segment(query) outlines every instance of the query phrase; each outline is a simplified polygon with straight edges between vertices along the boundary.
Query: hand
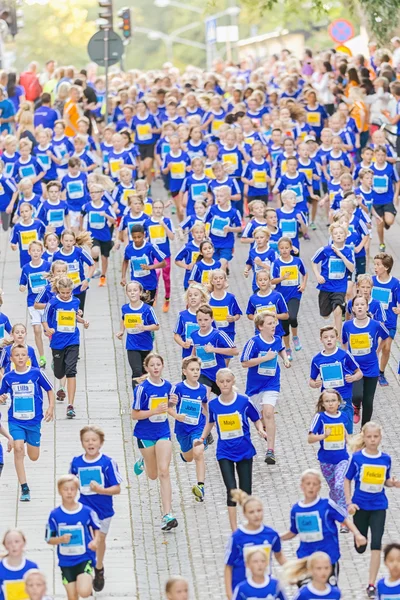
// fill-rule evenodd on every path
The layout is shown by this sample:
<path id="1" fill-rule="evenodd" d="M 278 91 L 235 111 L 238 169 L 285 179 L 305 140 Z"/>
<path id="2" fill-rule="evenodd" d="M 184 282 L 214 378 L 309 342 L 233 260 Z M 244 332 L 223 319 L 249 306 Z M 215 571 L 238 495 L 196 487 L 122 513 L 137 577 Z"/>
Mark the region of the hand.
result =
<path id="1" fill-rule="evenodd" d="M 333 251 L 334 251 L 337 256 L 341 256 L 341 251 L 333 245 L 331 247 Z"/>
<path id="2" fill-rule="evenodd" d="M 103 486 L 101 486 L 98 482 L 94 481 L 91 481 L 90 484 L 90 490 L 99 494 L 100 493 L 104 490 Z"/>
<path id="3" fill-rule="evenodd" d="M 354 536 L 354 537 L 357 548 L 358 547 L 362 546 L 367 545 L 368 542 L 366 537 L 365 537 L 360 533 L 359 533 Z"/>
<path id="4" fill-rule="evenodd" d="M 8 214 L 11 214 L 13 209 L 14 208 L 10 205 L 9 204 L 6 208 L 6 211 L 4 211 Z"/>
<path id="5" fill-rule="evenodd" d="M 263 263 L 261 259 L 259 258 L 261 257 L 257 257 L 254 259 L 254 263 L 258 266 L 262 266 Z"/>
<path id="6" fill-rule="evenodd" d="M 356 504 L 352 503 L 350 504 L 349 504 L 347 508 L 348 510 L 348 514 L 351 516 L 353 516 L 358 509 L 359 511 L 359 506 Z"/>
<path id="7" fill-rule="evenodd" d="M 185 266 L 186 270 L 191 271 L 193 268 L 193 263 L 191 263 Z"/>
<path id="8" fill-rule="evenodd" d="M 182 348 L 188 349 L 192 346 L 192 342 L 193 343 L 191 339 L 189 339 L 184 342 L 183 343 Z"/>
<path id="9" fill-rule="evenodd" d="M 93 540 L 89 542 L 88 547 L 90 549 L 95 552 L 96 550 L 97 552 L 97 542 L 94 540 Z"/>
<path id="10" fill-rule="evenodd" d="M 0 404 L 2 404 L 2 405 L 6 404 L 7 398 L 7 394 L 2 394 L 0 397 Z"/>
<path id="11" fill-rule="evenodd" d="M 227 315 L 226 320 L 229 324 L 230 323 L 235 321 L 235 316 L 229 315 Z"/>
<path id="12" fill-rule="evenodd" d="M 400 486 L 400 481 L 394 476 L 392 476 L 388 481 L 390 482 L 393 487 L 399 488 Z"/>
<path id="13" fill-rule="evenodd" d="M 49 149 L 46 153 L 47 156 L 51 158 L 52 158 L 52 153 Z"/>
<path id="14" fill-rule="evenodd" d="M 150 270 L 150 266 L 146 264 L 141 264 L 140 267 L 141 269 L 146 271 L 149 270 Z"/>
<path id="15" fill-rule="evenodd" d="M 267 438 L 267 433 L 262 429 L 256 431 L 258 432 L 258 433 L 260 437 L 261 437 L 266 440 Z"/>
<path id="16" fill-rule="evenodd" d="M 14 447 L 14 441 L 13 439 L 9 439 L 7 443 L 7 451 L 8 453 L 11 452 Z"/>
<path id="17" fill-rule="evenodd" d="M 168 409 L 167 403 L 160 403 L 154 410 L 154 414 L 161 414 L 167 412 L 167 407 Z"/>
<path id="18" fill-rule="evenodd" d="M 300 293 L 304 293 L 306 287 L 304 283 L 302 283 L 298 286 L 298 290 Z"/>
<path id="19" fill-rule="evenodd" d="M 325 278 L 323 276 L 319 275 L 317 277 L 317 282 L 320 284 L 324 284 L 325 282 Z"/>
<path id="20" fill-rule="evenodd" d="M 244 276 L 247 278 L 249 275 L 249 271 L 247 270 L 244 271 Z"/>
<path id="21" fill-rule="evenodd" d="M 117 339 L 121 340 L 123 339 L 124 331 L 121 332 L 121 331 L 116 334 Z"/>
<path id="22" fill-rule="evenodd" d="M 400 314 L 400 307 L 398 306 L 394 307 L 393 306 L 392 311 L 396 314 Z"/>
<path id="23" fill-rule="evenodd" d="M 46 411 L 44 417 L 44 421 L 47 422 L 53 421 L 54 417 L 54 408 L 53 406 L 49 406 Z"/>
<path id="24" fill-rule="evenodd" d="M 321 388 L 322 386 L 322 380 L 320 379 L 313 381 L 313 388 L 316 389 Z"/>
<path id="25" fill-rule="evenodd" d="M 121 243 L 118 241 L 117 240 L 114 244 L 113 249 L 111 250 L 115 251 L 118 251 L 120 249 Z"/>
<path id="26" fill-rule="evenodd" d="M 282 279 L 282 280 L 286 280 L 289 279 L 291 274 L 289 274 L 291 273 L 287 271 L 285 272 L 284 273 Z"/>
<path id="27" fill-rule="evenodd" d="M 295 255 L 299 254 L 299 249 L 294 246 L 293 245 L 292 251 Z"/>
<path id="28" fill-rule="evenodd" d="M 177 404 L 179 399 L 177 395 L 173 393 L 169 395 L 169 400 L 172 404 L 176 405 Z"/>
<path id="29" fill-rule="evenodd" d="M 120 285 L 123 287 L 127 286 L 126 285 L 126 280 L 124 277 L 122 280 L 121 278 Z"/>
<path id="30" fill-rule="evenodd" d="M 84 324 L 83 322 L 84 329 L 88 329 L 89 327 L 89 323 L 88 321 L 84 321 Z"/>
<path id="31" fill-rule="evenodd" d="M 212 353 L 216 350 L 215 349 L 212 345 L 213 344 L 208 343 L 204 346 L 204 350 L 208 353 Z"/>
<path id="32" fill-rule="evenodd" d="M 332 428 L 330 427 L 326 427 L 324 435 L 324 439 L 330 436 L 332 431 Z"/>
<path id="33" fill-rule="evenodd" d="M 355 380 L 354 375 L 348 374 L 345 377 L 345 381 L 348 383 L 353 383 Z"/>
<path id="34" fill-rule="evenodd" d="M 70 542 L 72 535 L 73 534 L 67 533 L 59 537 L 60 543 L 67 544 Z"/>
<path id="35" fill-rule="evenodd" d="M 223 232 L 226 234 L 228 234 L 230 229 L 230 226 L 229 225 L 225 225 L 223 228 Z"/>
<path id="36" fill-rule="evenodd" d="M 271 360 L 275 358 L 277 354 L 277 352 L 271 349 L 263 356 L 262 355 L 263 362 Z"/>
<path id="37" fill-rule="evenodd" d="M 79 317 L 83 317 L 83 311 L 80 309 L 78 309 L 77 314 Z"/>
<path id="38" fill-rule="evenodd" d="M 291 362 L 287 359 L 285 360 L 284 361 L 284 367 L 287 368 L 291 368 Z"/>
<path id="39" fill-rule="evenodd" d="M 81 290 L 83 291 L 87 290 L 88 286 L 89 288 L 89 283 L 86 279 L 82 282 L 81 286 Z"/>
<path id="40" fill-rule="evenodd" d="M 50 338 L 55 332 L 55 329 L 53 328 L 49 328 L 45 331 L 45 335 Z"/>
<path id="41" fill-rule="evenodd" d="M 193 447 L 194 447 L 198 446 L 203 445 L 204 441 L 204 438 L 202 437 L 198 439 L 195 439 L 193 442 Z"/>

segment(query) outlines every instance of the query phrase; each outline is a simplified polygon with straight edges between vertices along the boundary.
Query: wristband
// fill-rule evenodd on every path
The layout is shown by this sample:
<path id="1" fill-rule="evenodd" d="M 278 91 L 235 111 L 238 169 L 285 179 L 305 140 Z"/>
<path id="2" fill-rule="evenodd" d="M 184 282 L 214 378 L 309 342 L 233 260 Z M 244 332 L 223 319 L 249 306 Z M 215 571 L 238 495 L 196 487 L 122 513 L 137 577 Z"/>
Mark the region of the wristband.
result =
<path id="1" fill-rule="evenodd" d="M 91 278 L 86 278 L 86 280 L 89 284 L 91 280 Z"/>

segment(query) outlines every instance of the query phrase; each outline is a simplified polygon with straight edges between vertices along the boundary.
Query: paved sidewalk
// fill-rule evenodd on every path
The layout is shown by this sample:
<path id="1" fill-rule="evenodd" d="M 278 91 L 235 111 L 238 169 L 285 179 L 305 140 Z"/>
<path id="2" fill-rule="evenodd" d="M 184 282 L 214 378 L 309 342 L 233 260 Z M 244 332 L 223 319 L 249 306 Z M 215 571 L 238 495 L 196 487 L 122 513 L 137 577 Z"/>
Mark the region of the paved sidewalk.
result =
<path id="1" fill-rule="evenodd" d="M 105 563 L 107 585 L 98 598 L 162 600 L 164 583 L 171 574 L 182 574 L 190 579 L 192 599 L 210 598 L 220 600 L 224 598 L 223 573 L 224 548 L 229 534 L 224 488 L 215 458 L 215 444 L 207 451 L 206 503 L 197 505 L 190 492 L 195 478 L 195 466 L 181 462 L 175 441 L 171 473 L 173 484 L 173 508 L 180 526 L 168 535 L 160 532 L 161 507 L 157 483 L 133 476 L 132 467 L 139 454 L 132 440 L 130 370 L 126 360 L 124 346 L 114 335 L 119 330 L 120 306 L 126 301 L 119 283 L 121 254 L 114 253 L 111 260 L 107 288 L 99 289 L 93 280 L 88 296 L 86 314 L 91 326 L 83 335 L 78 369 L 77 418 L 71 422 L 65 418 L 65 404 L 57 403 L 55 423 L 43 424 L 42 451 L 40 460 L 35 465 L 26 460 L 32 500 L 29 504 L 18 503 L 19 492 L 11 455 L 6 455 L 6 463 L 0 483 L 0 538 L 8 527 L 20 527 L 28 538 L 28 557 L 37 561 L 48 577 L 50 592 L 60 599 L 65 596 L 54 552 L 44 541 L 46 519 L 51 509 L 59 502 L 55 487 L 56 479 L 67 472 L 71 458 L 81 452 L 79 429 L 88 423 L 95 423 L 104 429 L 106 436 L 104 452 L 117 460 L 123 478 L 122 493 L 115 501 L 116 514 L 111 526 Z M 307 434 L 318 393 L 307 387 L 310 359 L 319 347 L 319 327 L 325 322 L 319 317 L 314 277 L 310 275 L 309 285 L 301 305 L 299 332 L 304 350 L 295 354 L 291 369 L 282 373 L 283 391 L 278 405 L 277 466 L 269 467 L 263 463 L 263 443 L 255 437 L 254 442 L 259 452 L 254 465 L 254 491 L 264 502 L 266 523 L 283 533 L 288 528 L 290 507 L 299 497 L 298 483 L 301 472 L 308 467 L 318 467 L 316 448 L 307 445 Z M 390 388 L 377 390 L 374 418 L 384 426 L 384 449 L 393 456 L 393 474 L 400 477 L 398 424 L 400 420 L 399 388 L 396 379 L 399 346 L 396 338 L 388 371 Z M 173 266 L 173 292 L 170 312 L 166 315 L 161 313 L 162 293 L 156 309 L 162 327 L 156 335 L 156 348 L 166 359 L 165 378 L 177 382 L 180 371 L 180 349 L 173 343 L 172 332 L 177 314 L 183 307 L 182 271 Z M 12 322 L 27 322 L 25 295 L 18 292 L 19 258 L 8 248 L 8 235 L 0 233 L 0 283 L 4 291 L 4 312 Z M 361 557 L 354 552 L 351 535 L 340 535 L 342 554 L 340 582 L 344 600 L 357 600 L 365 597 L 369 553 Z M 250 280 L 244 280 L 241 271 L 249 248 L 238 245 L 231 269 L 230 287 L 244 312 L 250 291 Z M 385 540 L 400 541 L 400 490 L 387 490 L 390 505 Z M 324 224 L 320 223 L 311 241 L 302 243 L 302 256 L 308 268 L 310 258 L 318 247 L 326 243 L 327 232 Z M 397 258 L 394 275 L 400 276 L 400 227 L 397 223 L 389 233 L 387 250 Z M 237 342 L 240 349 L 253 334 L 252 324 L 243 316 L 237 327 Z M 237 376 L 239 388 L 243 389 L 245 373 L 236 359 L 230 363 Z M 296 542 L 285 542 L 284 551 L 289 556 L 295 556 Z M 377 251 L 377 239 L 374 235 L 371 256 Z M 2 418 L 6 418 L 6 410 L 2 407 Z M 52 377 L 50 365 L 45 372 Z M 29 343 L 33 343 L 30 328 Z M 46 352 L 50 364 L 50 353 Z"/>

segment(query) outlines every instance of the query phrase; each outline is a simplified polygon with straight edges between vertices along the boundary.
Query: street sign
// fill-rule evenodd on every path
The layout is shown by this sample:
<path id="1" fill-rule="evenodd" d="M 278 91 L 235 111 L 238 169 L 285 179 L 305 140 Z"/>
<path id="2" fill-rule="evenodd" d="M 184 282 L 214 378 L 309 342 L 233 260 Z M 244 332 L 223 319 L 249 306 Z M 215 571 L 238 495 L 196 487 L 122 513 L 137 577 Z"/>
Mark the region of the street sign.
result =
<path id="1" fill-rule="evenodd" d="M 217 29 L 217 43 L 232 42 L 237 42 L 239 39 L 239 30 L 238 26 L 218 26 Z"/>
<path id="2" fill-rule="evenodd" d="M 101 66 L 106 66 L 106 56 L 108 55 L 107 66 L 111 66 L 119 62 L 124 52 L 124 45 L 119 35 L 112 30 L 101 30 L 94 34 L 89 41 L 87 49 L 90 59 L 98 65 Z M 107 54 L 106 40 L 108 35 L 108 54 Z"/>
<path id="3" fill-rule="evenodd" d="M 351 22 L 345 19 L 337 19 L 330 24 L 328 28 L 328 32 L 332 40 L 338 44 L 342 44 L 354 37 L 354 28 Z"/>
<path id="4" fill-rule="evenodd" d="M 215 44 L 217 40 L 217 34 L 216 19 L 208 19 L 206 22 L 206 43 L 209 44 Z"/>

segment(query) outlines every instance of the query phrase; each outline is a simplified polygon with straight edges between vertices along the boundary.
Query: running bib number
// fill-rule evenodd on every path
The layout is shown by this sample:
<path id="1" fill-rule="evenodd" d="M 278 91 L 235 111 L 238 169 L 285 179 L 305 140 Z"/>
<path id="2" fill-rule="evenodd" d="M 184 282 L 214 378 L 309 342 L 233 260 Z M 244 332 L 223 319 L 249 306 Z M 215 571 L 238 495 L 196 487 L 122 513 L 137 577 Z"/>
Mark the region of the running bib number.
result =
<path id="1" fill-rule="evenodd" d="M 233 166 L 235 171 L 238 167 L 238 157 L 236 153 L 227 153 L 229 154 L 224 154 L 222 157 L 223 163 L 226 164 L 232 165 L 232 168 Z"/>
<path id="2" fill-rule="evenodd" d="M 57 331 L 64 333 L 74 333 L 76 329 L 76 312 L 73 310 L 57 310 Z"/>
<path id="3" fill-rule="evenodd" d="M 378 493 L 382 492 L 386 478 L 386 466 L 382 465 L 371 465 L 365 464 L 362 465 L 360 481 L 360 490 L 365 492 L 374 493 Z"/>
<path id="4" fill-rule="evenodd" d="M 227 320 L 227 318 L 229 315 L 229 308 L 226 306 L 213 306 L 212 308 L 213 312 L 213 316 L 217 326 L 219 328 L 227 327 L 229 324 Z"/>
<path id="5" fill-rule="evenodd" d="M 201 274 L 201 282 L 203 285 L 209 283 L 209 278 L 211 271 L 211 269 L 207 269 L 209 270 L 203 270 Z"/>
<path id="6" fill-rule="evenodd" d="M 180 406 L 179 413 L 185 415 L 185 424 L 196 425 L 199 423 L 200 416 L 201 414 L 202 402 L 194 399 L 182 397 Z"/>
<path id="7" fill-rule="evenodd" d="M 257 306 L 256 310 L 257 314 L 263 313 L 265 312 L 269 312 L 275 315 L 276 315 L 276 306 L 273 304 L 269 304 L 271 305 L 267 305 Z"/>
<path id="8" fill-rule="evenodd" d="M 31 288 L 32 292 L 37 293 L 41 292 L 45 287 L 47 283 L 47 281 L 45 278 L 46 272 L 39 272 L 35 273 L 30 273 L 28 277 L 29 277 L 29 284 Z"/>
<path id="9" fill-rule="evenodd" d="M 368 333 L 360 333 L 358 334 L 350 334 L 350 338 L 349 343 L 350 343 L 351 353 L 355 356 L 360 356 L 369 354 L 371 350 L 371 342 L 370 337 Z"/>
<path id="10" fill-rule="evenodd" d="M 166 233 L 164 227 L 161 225 L 151 225 L 149 228 L 149 232 L 151 243 L 157 245 L 162 244 L 166 242 Z"/>
<path id="11" fill-rule="evenodd" d="M 288 237 L 291 239 L 296 237 L 297 233 L 297 221 L 295 220 L 287 220 L 281 219 L 279 225 L 281 230 L 284 237 Z"/>
<path id="12" fill-rule="evenodd" d="M 74 261 L 73 263 L 68 263 L 68 271 L 67 275 L 69 279 L 73 282 L 74 286 L 75 287 L 79 286 L 81 282 L 79 265 L 78 263 Z"/>
<path id="13" fill-rule="evenodd" d="M 100 466 L 87 466 L 89 467 L 79 468 L 78 471 L 78 476 L 80 483 L 80 492 L 85 495 L 93 495 L 97 492 L 92 491 L 89 484 L 93 481 L 104 487 L 104 476 L 102 470 Z"/>
<path id="14" fill-rule="evenodd" d="M 85 543 L 85 538 L 83 525 L 73 525 L 59 526 L 59 535 L 60 537 L 66 534 L 71 534 L 70 542 L 66 543 L 62 543 L 58 546 L 60 554 L 66 556 L 78 556 L 84 554 L 86 550 Z"/>
<path id="15" fill-rule="evenodd" d="M 105 225 L 106 221 L 106 217 L 102 214 L 99 212 L 90 212 L 89 215 L 89 224 L 90 228 L 95 229 L 103 229 Z"/>
<path id="16" fill-rule="evenodd" d="M 149 401 L 149 408 L 150 410 L 154 410 L 161 404 L 165 404 L 169 403 L 167 397 L 151 397 Z M 152 422 L 163 422 L 167 420 L 167 412 L 163 412 L 163 413 L 153 415 L 148 418 Z"/>
<path id="17" fill-rule="evenodd" d="M 38 239 L 38 234 L 37 230 L 32 230 L 28 231 L 21 231 L 20 237 L 22 250 L 28 250 L 29 246 L 29 244 L 33 241 L 37 241 Z"/>
<path id="18" fill-rule="evenodd" d="M 195 201 L 204 199 L 205 196 L 207 192 L 207 184 L 205 183 L 201 183 L 197 184 L 192 184 L 191 187 L 191 193 L 194 203 Z"/>
<path id="19" fill-rule="evenodd" d="M 141 332 L 137 331 L 137 327 L 144 324 L 143 323 L 142 316 L 139 312 L 134 314 L 130 313 L 124 315 L 124 325 L 126 330 L 128 334 L 136 334 Z"/>
<path id="20" fill-rule="evenodd" d="M 278 353 L 271 359 L 261 363 L 258 367 L 258 374 L 261 375 L 273 377 L 276 373 L 278 357 Z M 261 351 L 259 356 L 265 356 L 268 351 Z"/>
<path id="21" fill-rule="evenodd" d="M 216 356 L 215 353 L 210 353 L 205 351 L 204 346 L 197 346 L 196 349 L 196 353 L 197 357 L 201 360 L 201 368 L 204 369 L 208 369 L 213 368 L 217 366 Z"/>
<path id="22" fill-rule="evenodd" d="M 229 218 L 226 218 L 226 219 L 215 216 L 212 221 L 211 228 L 211 232 L 214 236 L 219 237 L 226 237 L 227 234 L 225 233 L 224 228 L 225 226 L 229 225 Z"/>
<path id="23" fill-rule="evenodd" d="M 139 278 L 147 276 L 151 273 L 150 272 L 142 269 L 142 264 L 148 265 L 148 260 L 146 256 L 141 256 L 143 257 L 132 257 L 131 260 L 131 266 L 134 276 Z"/>
<path id="24" fill-rule="evenodd" d="M 136 129 L 138 141 L 147 141 L 152 139 L 152 128 L 150 123 L 146 123 L 148 124 L 137 125 Z"/>
<path id="25" fill-rule="evenodd" d="M 339 258 L 335 258 L 331 257 L 329 259 L 328 274 L 328 278 L 338 280 L 344 278 L 346 271 L 346 267 L 343 261 Z"/>
<path id="26" fill-rule="evenodd" d="M 373 299 L 381 303 L 382 307 L 385 309 L 387 309 L 392 299 L 392 294 L 390 289 L 377 287 L 374 286 L 372 289 L 372 294 L 371 292 L 372 299 Z"/>
<path id="27" fill-rule="evenodd" d="M 262 189 L 267 187 L 267 174 L 265 171 L 255 170 L 251 173 L 253 174 L 254 183 L 254 187 Z"/>
<path id="28" fill-rule="evenodd" d="M 316 127 L 320 127 L 321 117 L 320 113 L 318 112 L 308 112 L 307 110 L 307 122 L 308 124 Z"/>
<path id="29" fill-rule="evenodd" d="M 325 422 L 324 427 L 324 434 L 327 428 L 330 428 L 331 432 L 329 436 L 323 440 L 323 445 L 325 450 L 343 450 L 345 446 L 345 431 L 343 423 L 333 424 L 326 424 Z"/>
<path id="30" fill-rule="evenodd" d="M 197 323 L 191 322 L 186 322 L 185 325 L 185 330 L 186 340 L 190 339 L 192 333 L 199 330 L 199 326 Z"/>
<path id="31" fill-rule="evenodd" d="M 29 598 L 28 594 L 27 594 L 25 586 L 25 582 L 22 580 L 9 581 L 5 580 L 3 583 L 4 600 L 28 600 Z"/>
<path id="32" fill-rule="evenodd" d="M 28 165 L 20 168 L 20 172 L 21 178 L 31 178 L 36 176 L 36 172 L 34 166 L 32 165 Z"/>
<path id="33" fill-rule="evenodd" d="M 64 210 L 61 209 L 57 210 L 53 209 L 48 211 L 47 216 L 49 225 L 53 227 L 62 227 L 64 222 Z"/>
<path id="34" fill-rule="evenodd" d="M 301 542 L 315 542 L 322 541 L 323 539 L 322 523 L 320 515 L 316 510 L 311 512 L 303 513 L 297 513 L 295 518 L 296 522 L 296 526 L 298 530 Z"/>
<path id="35" fill-rule="evenodd" d="M 221 440 L 225 440 L 238 438 L 243 436 L 242 418 L 240 414 L 236 412 L 237 413 L 219 415 L 217 416 L 220 433 Z"/>
<path id="36" fill-rule="evenodd" d="M 340 362 L 336 362 L 334 363 L 321 365 L 320 370 L 321 377 L 323 384 L 324 388 L 331 388 L 342 387 L 344 384 L 343 370 Z"/>
<path id="37" fill-rule="evenodd" d="M 116 178 L 118 175 L 120 170 L 123 165 L 124 164 L 122 159 L 110 159 L 109 164 L 110 170 L 112 177 Z"/>
<path id="38" fill-rule="evenodd" d="M 79 181 L 73 182 L 72 181 L 67 183 L 67 192 L 70 199 L 78 199 L 83 197 L 84 195 L 84 185 L 82 181 Z"/>
<path id="39" fill-rule="evenodd" d="M 280 278 L 287 274 L 287 277 L 281 281 L 281 286 L 286 286 L 293 287 L 298 285 L 299 275 L 298 266 L 285 266 L 280 268 Z"/>
<path id="40" fill-rule="evenodd" d="M 383 194 L 387 192 L 388 190 L 388 180 L 387 176 L 380 176 L 374 175 L 373 180 L 373 186 L 372 186 L 374 191 L 379 194 Z"/>
<path id="41" fill-rule="evenodd" d="M 35 416 L 35 404 L 34 399 L 35 389 L 33 383 L 29 383 L 25 384 L 12 384 L 13 410 L 13 417 L 19 420 L 32 420 Z"/>
<path id="42" fill-rule="evenodd" d="M 184 179 L 185 175 L 185 163 L 181 161 L 182 162 L 171 162 L 170 165 L 170 170 L 171 176 L 175 179 Z"/>

